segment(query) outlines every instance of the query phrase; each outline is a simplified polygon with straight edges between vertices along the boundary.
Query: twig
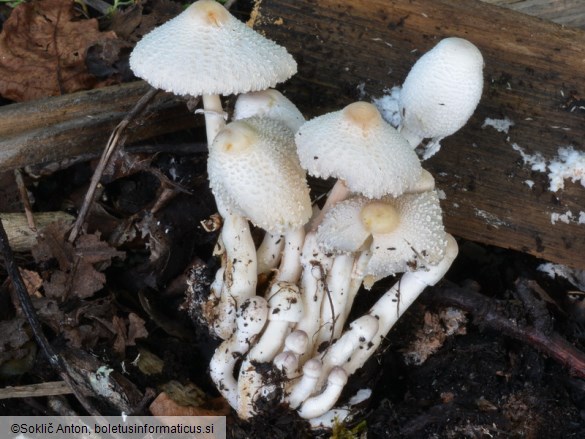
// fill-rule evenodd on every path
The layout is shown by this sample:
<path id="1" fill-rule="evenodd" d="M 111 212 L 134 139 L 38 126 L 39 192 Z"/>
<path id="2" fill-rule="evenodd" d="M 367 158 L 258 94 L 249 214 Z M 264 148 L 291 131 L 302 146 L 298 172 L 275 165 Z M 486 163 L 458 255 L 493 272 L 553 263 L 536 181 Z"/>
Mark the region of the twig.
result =
<path id="1" fill-rule="evenodd" d="M 69 242 L 74 242 L 78 235 L 84 223 L 94 198 L 95 192 L 104 171 L 110 159 L 115 151 L 123 144 L 125 139 L 120 141 L 121 135 L 132 120 L 142 112 L 150 100 L 158 93 L 158 89 L 152 88 L 143 95 L 133 108 L 116 127 L 113 131 L 94 173 L 91 180 L 90 185 L 84 199 L 81 209 L 69 235 Z"/>
<path id="2" fill-rule="evenodd" d="M 54 381 L 48 382 L 21 386 L 7 387 L 0 389 L 0 399 L 35 397 L 40 397 L 61 395 L 73 393 L 70 387 L 65 381 Z"/>
<path id="3" fill-rule="evenodd" d="M 548 330 L 544 331 L 538 328 L 538 322 L 533 326 L 520 324 L 516 319 L 503 315 L 500 302 L 486 297 L 478 293 L 451 284 L 442 288 L 435 288 L 432 296 L 432 300 L 443 305 L 453 306 L 471 313 L 475 324 L 502 332 L 506 335 L 528 344 L 567 367 L 576 377 L 585 378 L 585 353 L 578 349 L 556 332 Z"/>
<path id="4" fill-rule="evenodd" d="M 15 177 L 15 181 L 19 191 L 21 201 L 23 205 L 25 213 L 30 229 L 34 232 L 36 232 L 36 226 L 31 207 L 30 200 L 28 194 L 22 175 L 22 171 L 19 169 L 15 169 L 14 172 Z"/>
<path id="5" fill-rule="evenodd" d="M 69 375 L 65 364 L 61 356 L 51 346 L 44 333 L 25 285 L 15 261 L 3 224 L 2 220 L 0 220 L 0 253 L 4 259 L 6 270 L 12 282 L 22 310 L 32 330 L 33 336 L 52 367 L 56 370 L 62 380 L 66 382 L 72 390 L 76 397 L 90 415 L 99 417 L 100 415 L 98 411 L 86 398 L 82 393 L 78 392 L 74 381 Z"/>

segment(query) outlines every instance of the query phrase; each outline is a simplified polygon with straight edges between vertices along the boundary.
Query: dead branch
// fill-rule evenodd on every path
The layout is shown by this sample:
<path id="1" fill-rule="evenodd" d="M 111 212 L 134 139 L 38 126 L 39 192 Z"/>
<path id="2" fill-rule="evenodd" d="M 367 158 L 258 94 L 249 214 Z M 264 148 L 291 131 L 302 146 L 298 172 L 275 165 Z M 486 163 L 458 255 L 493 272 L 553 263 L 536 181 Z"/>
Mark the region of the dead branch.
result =
<path id="1" fill-rule="evenodd" d="M 90 153 L 101 152 L 107 142 L 111 132 L 144 94 L 150 89 L 149 85 L 141 81 L 75 93 L 33 101 L 8 105 L 0 107 L 0 172 L 21 168 L 26 166 L 59 161 Z M 128 144 L 195 126 L 200 122 L 187 109 L 183 100 L 170 94 L 161 92 L 150 102 L 140 123 L 130 124 L 126 131 Z"/>
<path id="2" fill-rule="evenodd" d="M 578 349 L 556 332 L 550 329 L 548 325 L 540 321 L 542 317 L 542 307 L 536 307 L 536 312 L 532 309 L 527 312 L 535 320 L 531 326 L 522 323 L 515 318 L 504 314 L 504 303 L 484 296 L 471 290 L 462 288 L 454 284 L 447 284 L 446 286 L 435 288 L 432 295 L 432 300 L 438 304 L 456 307 L 468 312 L 472 315 L 474 324 L 497 331 L 531 346 L 549 356 L 569 369 L 573 375 L 585 379 L 585 353 Z M 527 297 L 524 283 L 519 282 L 522 300 L 526 304 Z"/>

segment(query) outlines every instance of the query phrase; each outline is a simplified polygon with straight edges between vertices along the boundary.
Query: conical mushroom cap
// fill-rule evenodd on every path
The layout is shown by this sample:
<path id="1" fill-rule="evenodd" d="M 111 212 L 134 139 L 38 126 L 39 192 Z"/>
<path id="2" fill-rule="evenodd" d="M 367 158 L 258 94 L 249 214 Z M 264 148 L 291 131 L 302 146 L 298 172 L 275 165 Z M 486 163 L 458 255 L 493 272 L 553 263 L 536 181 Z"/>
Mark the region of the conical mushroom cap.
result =
<path id="1" fill-rule="evenodd" d="M 191 5 L 181 14 L 146 35 L 137 44 L 130 56 L 130 66 L 135 75 L 142 78 L 155 87 L 179 95 L 234 94 L 266 89 L 286 80 L 296 73 L 297 65 L 291 55 L 282 47 L 254 31 L 231 15 L 223 6 L 213 0 L 199 0 Z"/>
<path id="2" fill-rule="evenodd" d="M 406 194 L 397 198 L 384 197 L 381 201 L 391 204 L 398 211 L 400 218 L 398 226 L 391 233 L 381 234 L 373 234 L 373 241 L 371 247 L 372 257 L 367 266 L 365 274 L 380 278 L 396 273 L 411 271 L 438 264 L 444 257 L 447 241 L 447 235 L 444 229 L 441 209 L 436 191 L 429 191 L 415 194 Z"/>
<path id="3" fill-rule="evenodd" d="M 210 185 L 216 198 L 229 210 L 247 218 L 255 224 L 272 233 L 282 233 L 285 229 L 300 227 L 308 221 L 312 213 L 309 191 L 304 172 L 298 161 L 292 132 L 282 123 L 272 119 L 255 117 L 231 122 L 216 137 L 210 150 L 208 162 Z"/>
<path id="4" fill-rule="evenodd" d="M 402 118 L 401 126 L 406 134 L 421 138 L 441 138 L 451 135 L 462 127 L 472 115 L 481 97 L 483 85 L 483 56 L 477 47 L 465 39 L 452 37 L 441 40 L 437 45 L 418 60 L 407 75 L 400 94 L 399 105 Z"/>
<path id="5" fill-rule="evenodd" d="M 301 165 L 313 176 L 323 178 L 333 177 L 343 180 L 350 191 L 359 193 L 369 198 L 378 198 L 388 194 L 397 196 L 401 194 L 417 181 L 422 171 L 419 159 L 408 143 L 396 130 L 383 120 L 375 105 L 363 102 L 357 102 L 347 106 L 343 110 L 330 113 L 315 118 L 302 125 L 295 137 Z"/>
<path id="6" fill-rule="evenodd" d="M 435 265 L 443 258 L 447 242 L 438 197 L 435 191 L 406 194 L 396 198 L 388 197 L 373 201 L 363 197 L 354 197 L 343 201 L 334 206 L 326 215 L 317 232 L 317 240 L 322 249 L 327 252 L 355 252 L 371 237 L 370 251 L 372 255 L 363 274 L 380 278 L 396 273 L 415 270 L 427 266 Z M 384 204 L 388 209 L 389 220 L 380 215 L 374 219 L 378 224 L 365 224 L 364 212 L 371 206 L 375 206 L 378 212 L 384 212 Z"/>

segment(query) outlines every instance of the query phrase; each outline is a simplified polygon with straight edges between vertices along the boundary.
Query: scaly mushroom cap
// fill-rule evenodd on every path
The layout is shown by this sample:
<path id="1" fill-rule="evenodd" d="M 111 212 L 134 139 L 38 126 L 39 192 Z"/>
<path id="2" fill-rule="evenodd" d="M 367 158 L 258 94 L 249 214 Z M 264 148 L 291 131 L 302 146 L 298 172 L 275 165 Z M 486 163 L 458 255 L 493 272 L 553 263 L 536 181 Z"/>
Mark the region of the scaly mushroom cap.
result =
<path id="1" fill-rule="evenodd" d="M 444 39 L 417 61 L 408 74 L 403 85 L 399 100 L 400 113 L 402 117 L 402 130 L 420 138 L 442 138 L 452 134 L 461 128 L 472 115 L 481 97 L 483 85 L 483 58 L 478 48 L 467 40 L 453 37 Z"/>
<path id="2" fill-rule="evenodd" d="M 313 176 L 323 178 L 334 177 L 343 180 L 350 191 L 359 193 L 369 198 L 378 198 L 387 194 L 397 196 L 401 194 L 417 181 L 422 171 L 418 157 L 406 141 L 396 130 L 383 120 L 375 106 L 365 102 L 357 102 L 347 106 L 343 110 L 326 114 L 313 119 L 302 125 L 295 137 L 301 165 Z"/>
<path id="3" fill-rule="evenodd" d="M 271 233 L 283 233 L 285 229 L 299 227 L 305 224 L 311 216 L 312 210 L 305 174 L 298 161 L 295 149 L 293 134 L 284 124 L 272 119 L 254 117 L 231 122 L 216 137 L 210 150 L 208 162 L 208 169 L 210 185 L 216 198 L 228 209 L 246 218 Z"/>
<path id="4" fill-rule="evenodd" d="M 184 12 L 146 35 L 137 44 L 130 56 L 130 66 L 135 75 L 145 80 L 153 86 L 179 95 L 232 94 L 266 89 L 286 80 L 296 73 L 297 65 L 291 55 L 285 49 L 254 31 L 231 15 L 222 5 L 213 0 L 199 0 L 187 8 Z"/>
<path id="5" fill-rule="evenodd" d="M 304 117 L 297 107 L 287 98 L 278 91 L 273 89 L 268 89 L 239 95 L 234 106 L 234 120 L 252 117 L 255 116 L 271 118 L 281 121 L 291 129 L 295 133 L 305 121 Z"/>
<path id="6" fill-rule="evenodd" d="M 372 237 L 370 248 L 372 256 L 362 274 L 380 278 L 396 273 L 415 270 L 422 267 L 436 265 L 444 256 L 447 239 L 442 220 L 442 214 L 437 194 L 434 190 L 420 193 L 409 193 L 396 198 L 386 197 L 374 202 L 363 197 L 356 197 L 338 203 L 326 216 L 317 233 L 317 239 L 322 249 L 329 252 L 356 252 Z"/>

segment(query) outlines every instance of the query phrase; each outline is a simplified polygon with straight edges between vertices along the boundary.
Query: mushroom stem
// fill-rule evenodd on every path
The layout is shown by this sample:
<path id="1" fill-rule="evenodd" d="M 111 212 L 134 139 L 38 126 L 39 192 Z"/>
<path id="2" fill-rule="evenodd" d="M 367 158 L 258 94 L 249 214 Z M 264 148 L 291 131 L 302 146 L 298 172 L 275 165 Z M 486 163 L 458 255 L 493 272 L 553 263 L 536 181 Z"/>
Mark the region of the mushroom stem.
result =
<path id="1" fill-rule="evenodd" d="M 427 286 L 433 286 L 442 279 L 450 267 L 458 252 L 458 247 L 454 238 L 448 234 L 446 252 L 443 258 L 437 265 L 428 267 L 424 270 L 404 273 L 400 280 L 393 285 L 373 306 L 367 313 L 379 320 L 378 330 L 366 349 L 356 349 L 348 362 L 343 365 L 344 369 L 350 375 L 360 368 L 375 351 L 396 322 Z"/>
<path id="2" fill-rule="evenodd" d="M 335 367 L 339 366 L 344 367 L 356 352 L 360 352 L 367 349 L 367 347 L 373 339 L 376 334 L 377 336 L 379 326 L 378 319 L 374 316 L 367 314 L 352 322 L 348 330 L 336 341 L 327 349 L 321 360 L 323 365 L 322 373 L 317 385 L 317 390 L 321 387 L 325 381 L 327 374 Z"/>
<path id="3" fill-rule="evenodd" d="M 232 407 L 236 407 L 238 398 L 238 388 L 237 383 L 233 375 L 233 369 L 239 357 L 247 352 L 254 336 L 258 334 L 263 328 L 267 318 L 268 308 L 266 300 L 261 297 L 258 296 L 245 300 L 238 309 L 238 315 L 236 319 L 236 330 L 229 339 L 223 342 L 216 350 L 210 362 L 210 375 L 217 388 Z"/>
<path id="4" fill-rule="evenodd" d="M 303 307 L 303 316 L 294 329 L 303 331 L 309 336 L 309 343 L 306 351 L 301 357 L 300 364 L 302 364 L 311 356 L 315 342 L 315 337 L 318 331 L 320 324 L 320 316 L 321 304 L 324 296 L 326 275 L 330 268 L 332 262 L 332 258 L 328 257 L 319 249 L 314 232 L 309 232 L 306 236 L 301 257 L 302 270 L 301 281 L 301 288 Z"/>
<path id="5" fill-rule="evenodd" d="M 202 97 L 208 145 L 211 146 L 215 138 L 219 132 L 226 124 L 224 116 L 224 112 L 221 101 L 220 96 L 216 94 L 208 95 L 204 94 Z"/>
<path id="6" fill-rule="evenodd" d="M 398 130 L 402 136 L 406 139 L 410 146 L 414 149 L 422 142 L 423 138 L 423 137 L 414 132 L 413 132 L 409 130 L 404 126 L 400 126 Z"/>
<path id="7" fill-rule="evenodd" d="M 349 288 L 351 280 L 351 272 L 354 261 L 354 257 L 349 254 L 342 254 L 336 256 L 332 264 L 331 269 L 327 277 L 327 281 L 328 299 L 326 296 L 321 305 L 320 321 L 321 323 L 316 339 L 314 353 L 322 343 L 331 341 L 339 337 L 343 328 L 342 316 L 344 315 L 348 297 Z"/>
<path id="8" fill-rule="evenodd" d="M 264 237 L 262 242 L 258 248 L 257 253 L 257 267 L 258 275 L 268 275 L 272 270 L 276 268 L 280 261 L 285 241 L 283 235 L 270 233 L 267 232 Z"/>
<path id="9" fill-rule="evenodd" d="M 304 226 L 289 230 L 285 233 L 284 238 L 285 242 L 282 257 L 277 276 L 277 280 L 286 282 L 295 283 L 299 280 L 301 273 L 301 266 L 300 262 L 301 252 L 305 236 Z"/>
<path id="10" fill-rule="evenodd" d="M 308 419 L 314 418 L 322 415 L 331 409 L 337 401 L 344 387 L 347 382 L 348 376 L 342 367 L 336 367 L 331 370 L 327 379 L 327 387 L 319 394 L 306 400 L 298 411 L 299 415 L 303 418 Z"/>
<path id="11" fill-rule="evenodd" d="M 294 409 L 298 407 L 313 393 L 315 389 L 322 370 L 322 364 L 320 360 L 316 359 L 310 359 L 304 364 L 301 378 L 293 385 L 290 393 L 286 400 L 288 401 L 290 407 Z"/>
<path id="12" fill-rule="evenodd" d="M 224 290 L 222 295 L 227 294 L 233 297 L 239 302 L 256 294 L 257 276 L 257 263 L 255 246 L 252 238 L 248 221 L 244 218 L 238 215 L 228 212 L 222 212 L 224 223 L 222 231 L 222 238 L 227 254 L 227 265 L 224 283 Z"/>

